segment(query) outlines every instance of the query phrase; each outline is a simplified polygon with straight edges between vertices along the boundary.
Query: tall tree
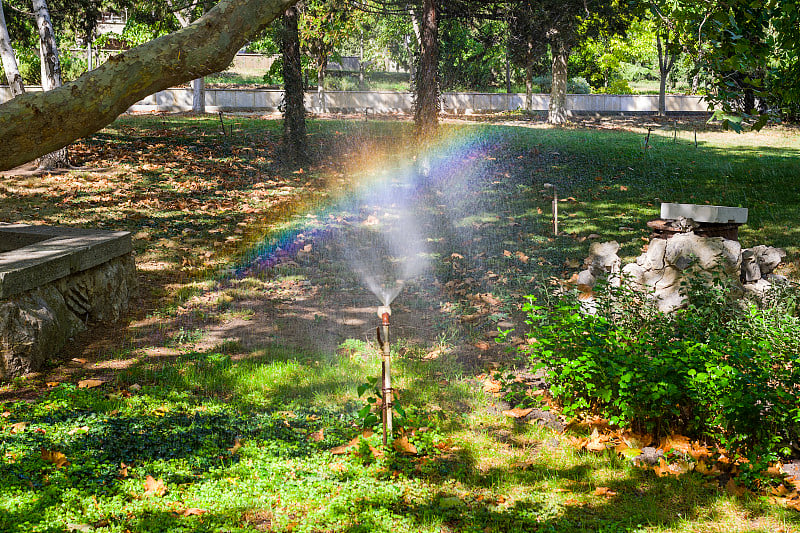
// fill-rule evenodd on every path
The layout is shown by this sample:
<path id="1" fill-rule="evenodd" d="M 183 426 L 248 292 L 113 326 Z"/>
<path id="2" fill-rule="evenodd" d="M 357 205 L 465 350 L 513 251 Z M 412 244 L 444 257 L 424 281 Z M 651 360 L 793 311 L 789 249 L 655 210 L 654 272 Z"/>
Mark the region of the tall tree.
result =
<path id="1" fill-rule="evenodd" d="M 2 0 L 0 0 L 0 58 L 13 98 L 25 92 L 21 75 L 20 75 L 15 55 L 7 28 L 3 8 Z"/>
<path id="2" fill-rule="evenodd" d="M 236 53 L 248 41 L 297 0 L 221 0 L 216 6 L 188 27 L 114 56 L 94 70 L 54 90 L 41 93 L 27 93 L 0 105 L 0 170 L 7 170 L 64 146 L 107 125 L 134 103 L 147 96 L 171 86 L 222 70 L 227 67 Z"/>
<path id="3" fill-rule="evenodd" d="M 32 0 L 39 37 L 41 63 L 42 85 L 44 91 L 50 91 L 62 86 L 61 70 L 59 53 L 54 30 L 52 24 L 46 0 Z M 52 152 L 44 155 L 39 159 L 38 168 L 44 170 L 58 168 L 70 168 L 67 147 L 62 147 Z"/>
<path id="4" fill-rule="evenodd" d="M 533 110 L 532 98 L 533 88 L 533 79 L 536 68 L 547 52 L 547 44 L 545 34 L 544 18 L 540 11 L 541 5 L 535 0 L 519 0 L 509 12 L 509 35 L 508 48 L 511 61 L 524 69 L 526 90 L 525 110 Z"/>
<path id="5" fill-rule="evenodd" d="M 623 33 L 633 15 L 631 8 L 624 0 L 529 0 L 529 1 L 511 1 L 511 13 L 520 19 L 516 24 L 519 31 L 526 31 L 527 27 L 534 24 L 541 29 L 526 36 L 516 36 L 517 39 L 534 49 L 543 43 L 549 46 L 552 58 L 551 68 L 552 80 L 548 118 L 550 124 L 562 124 L 567 121 L 566 98 L 568 75 L 568 61 L 571 51 L 580 40 L 602 33 Z M 524 20 L 533 16 L 536 20 Z"/>
<path id="6" fill-rule="evenodd" d="M 283 144 L 284 152 L 291 163 L 296 165 L 304 164 L 307 158 L 307 144 L 304 99 L 304 87 L 302 75 L 301 55 L 298 22 L 298 10 L 297 6 L 291 6 L 286 11 L 283 17 L 283 26 L 281 32 L 281 47 L 283 59 L 284 98 Z"/>
<path id="7" fill-rule="evenodd" d="M 421 53 L 415 79 L 415 95 L 414 118 L 417 137 L 427 137 L 435 133 L 438 126 L 439 100 L 438 71 L 438 59 L 439 55 L 437 5 L 435 0 L 424 0 L 422 9 L 420 42 L 421 46 Z"/>

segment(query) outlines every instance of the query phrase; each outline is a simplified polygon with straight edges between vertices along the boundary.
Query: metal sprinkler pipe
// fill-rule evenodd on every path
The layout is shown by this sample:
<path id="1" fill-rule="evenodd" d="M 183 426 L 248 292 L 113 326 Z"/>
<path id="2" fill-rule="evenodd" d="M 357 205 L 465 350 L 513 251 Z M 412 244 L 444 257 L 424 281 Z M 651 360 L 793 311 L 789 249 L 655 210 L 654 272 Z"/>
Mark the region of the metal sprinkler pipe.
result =
<path id="1" fill-rule="evenodd" d="M 382 393 L 383 444 L 386 445 L 388 441 L 388 437 L 393 431 L 392 417 L 393 391 L 391 383 L 391 358 L 389 338 L 389 318 L 391 314 L 391 309 L 387 306 L 382 306 L 378 308 L 378 315 L 381 319 L 381 325 L 376 328 L 377 340 L 382 352 L 382 385 L 381 389 Z"/>
<path id="2" fill-rule="evenodd" d="M 554 236 L 558 236 L 558 199 L 557 190 L 554 185 L 549 183 L 545 183 L 544 186 L 546 189 L 551 188 L 553 192 L 552 204 L 553 222 L 553 226 Z"/>

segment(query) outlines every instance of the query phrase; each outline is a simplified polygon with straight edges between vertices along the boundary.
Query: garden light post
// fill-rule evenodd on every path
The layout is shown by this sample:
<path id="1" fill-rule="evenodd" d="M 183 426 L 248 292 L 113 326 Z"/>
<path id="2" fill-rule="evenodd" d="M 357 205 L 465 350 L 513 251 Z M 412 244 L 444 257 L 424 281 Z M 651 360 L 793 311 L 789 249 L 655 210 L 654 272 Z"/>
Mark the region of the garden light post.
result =
<path id="1" fill-rule="evenodd" d="M 381 381 L 382 403 L 383 443 L 386 446 L 388 439 L 388 435 L 393 432 L 392 416 L 393 390 L 391 384 L 391 359 L 389 337 L 389 317 L 391 314 L 391 309 L 387 306 L 382 306 L 378 308 L 378 315 L 381 319 L 381 325 L 377 327 L 376 331 L 377 335 L 377 340 L 382 352 L 382 377 Z"/>

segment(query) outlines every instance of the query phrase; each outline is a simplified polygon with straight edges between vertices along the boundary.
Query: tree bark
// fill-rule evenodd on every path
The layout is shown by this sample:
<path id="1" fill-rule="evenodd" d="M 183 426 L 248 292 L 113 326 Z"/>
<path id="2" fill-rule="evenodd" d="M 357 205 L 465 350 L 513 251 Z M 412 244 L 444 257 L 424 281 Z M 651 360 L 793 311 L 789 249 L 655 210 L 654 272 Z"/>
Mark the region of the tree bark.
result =
<path id="1" fill-rule="evenodd" d="M 658 116 L 666 116 L 666 83 L 669 75 L 674 65 L 676 56 L 669 51 L 669 38 L 666 39 L 666 43 L 662 43 L 661 35 L 657 33 L 657 46 L 659 70 L 660 77 L 658 107 Z"/>
<path id="2" fill-rule="evenodd" d="M 22 77 L 19 72 L 15 54 L 11 42 L 7 28 L 3 11 L 2 0 L 0 0 L 0 59 L 10 87 L 12 98 L 25 93 Z"/>
<path id="3" fill-rule="evenodd" d="M 307 159 L 307 143 L 304 100 L 304 86 L 302 74 L 300 43 L 298 25 L 298 9 L 293 6 L 286 10 L 283 20 L 284 27 L 281 36 L 281 45 L 283 57 L 284 97 L 283 147 L 286 156 L 293 164 L 297 165 L 305 163 Z"/>
<path id="4" fill-rule="evenodd" d="M 33 0 L 32 2 L 35 13 L 35 19 L 39 35 L 42 87 L 44 91 L 50 91 L 62 86 L 62 82 L 59 53 L 53 27 L 51 21 L 46 0 Z M 49 170 L 59 168 L 70 168 L 67 147 L 62 147 L 40 157 L 37 165 L 39 170 Z"/>
<path id="5" fill-rule="evenodd" d="M 295 0 L 223 0 L 190 26 L 112 57 L 96 69 L 57 89 L 41 93 L 28 93 L 0 105 L 0 170 L 8 170 L 66 145 L 107 125 L 133 104 L 145 97 L 174 85 L 223 70 L 247 40 L 283 13 Z"/>
<path id="6" fill-rule="evenodd" d="M 553 50 L 552 77 L 552 82 L 548 116 L 548 123 L 558 125 L 566 123 L 568 119 L 566 107 L 566 99 L 568 74 L 567 63 L 570 51 L 570 47 L 563 40 L 559 39 L 554 43 Z"/>
<path id="7" fill-rule="evenodd" d="M 436 0 L 424 0 L 423 7 L 421 30 L 421 54 L 419 67 L 415 83 L 416 90 L 414 112 L 415 130 L 418 138 L 426 138 L 434 134 L 438 127 L 439 100 L 438 81 L 438 60 L 439 56 L 438 39 L 438 25 L 436 5 Z"/>
<path id="8" fill-rule="evenodd" d="M 533 111 L 533 101 L 532 97 L 533 91 L 532 92 L 533 84 L 533 64 L 529 63 L 525 69 L 525 76 L 526 94 L 525 107 L 527 111 Z"/>
<path id="9" fill-rule="evenodd" d="M 192 110 L 194 113 L 203 114 L 206 112 L 205 105 L 205 82 L 203 77 L 192 80 L 193 99 Z"/>

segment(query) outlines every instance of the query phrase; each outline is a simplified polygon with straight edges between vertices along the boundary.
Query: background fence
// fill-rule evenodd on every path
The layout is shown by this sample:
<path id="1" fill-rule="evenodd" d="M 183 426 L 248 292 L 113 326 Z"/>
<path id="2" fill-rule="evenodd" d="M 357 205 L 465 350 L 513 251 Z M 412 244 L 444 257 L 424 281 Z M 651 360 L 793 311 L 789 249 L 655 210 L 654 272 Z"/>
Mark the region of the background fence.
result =
<path id="1" fill-rule="evenodd" d="M 406 114 L 412 111 L 413 93 L 384 91 L 325 91 L 324 93 L 308 92 L 305 97 L 306 108 L 311 112 L 347 113 Z M 645 114 L 658 112 L 658 95 L 573 94 L 567 96 L 567 109 L 574 113 L 626 114 Z M 206 112 L 236 111 L 277 112 L 280 108 L 284 91 L 266 89 L 205 89 Z M 525 108 L 525 93 L 444 93 L 441 97 L 443 114 L 465 115 L 509 111 Z M 170 88 L 147 97 L 128 109 L 134 112 L 169 112 L 192 111 L 192 91 L 188 88 Z M 666 108 L 668 113 L 682 114 L 707 113 L 708 107 L 702 96 L 666 95 Z M 549 94 L 534 94 L 532 105 L 533 111 L 547 111 L 549 103 Z M 0 86 L 0 103 L 10 98 L 10 92 L 6 86 Z M 40 87 L 27 87 L 28 91 L 41 91 Z"/>

